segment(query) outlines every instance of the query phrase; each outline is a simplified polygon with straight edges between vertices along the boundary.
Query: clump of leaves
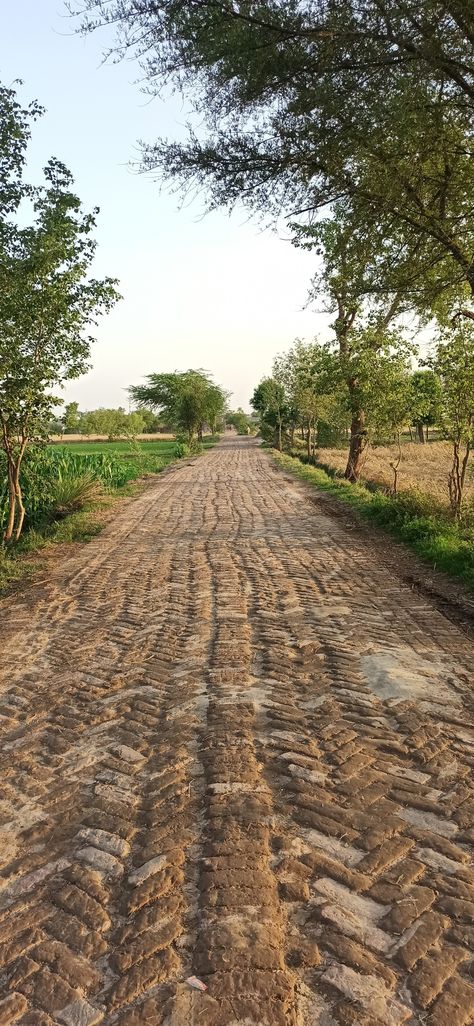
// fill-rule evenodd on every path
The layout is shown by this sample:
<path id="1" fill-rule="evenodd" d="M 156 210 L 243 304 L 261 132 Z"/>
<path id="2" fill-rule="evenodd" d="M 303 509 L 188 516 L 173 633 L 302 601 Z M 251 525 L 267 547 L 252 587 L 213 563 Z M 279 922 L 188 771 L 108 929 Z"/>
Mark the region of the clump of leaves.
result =
<path id="1" fill-rule="evenodd" d="M 182 441 L 177 441 L 173 454 L 175 458 L 180 459 L 184 458 L 190 455 L 191 450 L 189 445 Z"/>

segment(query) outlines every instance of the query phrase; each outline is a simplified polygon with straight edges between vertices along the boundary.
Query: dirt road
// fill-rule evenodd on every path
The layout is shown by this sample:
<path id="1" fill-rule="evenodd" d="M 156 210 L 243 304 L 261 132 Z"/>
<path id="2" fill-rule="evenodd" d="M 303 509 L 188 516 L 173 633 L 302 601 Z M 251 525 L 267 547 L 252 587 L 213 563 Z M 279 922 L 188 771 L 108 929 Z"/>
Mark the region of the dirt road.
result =
<path id="1" fill-rule="evenodd" d="M 474 874 L 468 858 L 474 835 L 474 732 L 467 684 L 473 649 L 464 634 L 365 552 L 360 538 L 314 506 L 301 485 L 290 481 L 252 441 L 228 441 L 190 465 L 175 468 L 124 510 L 103 534 L 53 572 L 47 587 L 26 590 L 3 606 L 1 617 L 3 689 L 0 699 L 1 768 L 0 831 L 0 1023 L 27 1026 L 334 1026 L 467 1026 L 473 1015 Z M 206 982 L 204 994 L 185 982 L 192 975 Z"/>

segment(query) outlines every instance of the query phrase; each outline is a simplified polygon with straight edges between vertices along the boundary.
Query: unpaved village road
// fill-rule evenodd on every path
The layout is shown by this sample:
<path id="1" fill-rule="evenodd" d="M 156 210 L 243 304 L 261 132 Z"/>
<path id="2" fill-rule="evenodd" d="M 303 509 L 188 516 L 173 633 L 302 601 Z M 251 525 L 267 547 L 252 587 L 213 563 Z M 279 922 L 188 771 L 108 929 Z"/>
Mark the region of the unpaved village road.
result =
<path id="1" fill-rule="evenodd" d="M 465 1026 L 473 1020 L 474 874 L 468 858 L 474 835 L 474 736 L 467 678 L 473 649 L 462 631 L 382 567 L 357 534 L 319 510 L 299 483 L 291 482 L 252 441 L 229 440 L 192 464 L 177 466 L 120 513 L 104 533 L 53 571 L 47 586 L 27 589 L 3 604 L 1 718 L 0 1023 L 27 1026 L 325 1026 Z M 206 982 L 205 994 L 185 982 L 192 975 Z"/>

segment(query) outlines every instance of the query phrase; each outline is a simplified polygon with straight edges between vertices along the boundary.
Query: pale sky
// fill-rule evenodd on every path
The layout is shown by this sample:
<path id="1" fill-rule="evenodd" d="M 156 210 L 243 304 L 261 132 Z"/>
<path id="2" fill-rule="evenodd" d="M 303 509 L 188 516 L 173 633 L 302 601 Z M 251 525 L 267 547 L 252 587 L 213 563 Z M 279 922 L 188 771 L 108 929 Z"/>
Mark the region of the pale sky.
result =
<path id="1" fill-rule="evenodd" d="M 317 265 L 315 256 L 295 249 L 283 237 L 265 230 L 244 212 L 204 214 L 205 200 L 199 197 L 181 208 L 178 196 L 162 192 L 150 178 L 132 172 L 128 164 L 137 157 L 137 139 L 153 140 L 160 134 L 175 138 L 182 134 L 187 111 L 180 101 L 147 100 L 136 83 L 140 69 L 131 61 L 104 65 L 101 58 L 109 38 L 102 32 L 84 39 L 77 36 L 60 0 L 4 0 L 0 46 L 0 77 L 7 86 L 22 78 L 21 100 L 37 98 L 48 111 L 33 129 L 29 177 L 38 179 L 41 168 L 52 154 L 62 160 L 74 174 L 77 192 L 86 207 L 100 206 L 96 237 L 99 243 L 94 273 L 118 277 L 123 298 L 111 314 L 101 320 L 92 354 L 93 370 L 64 389 L 65 401 L 77 400 L 82 409 L 127 404 L 126 388 L 148 373 L 202 366 L 233 394 L 233 404 L 248 408 L 249 398 L 262 375 L 270 372 L 273 355 L 289 347 L 296 336 L 310 340 L 320 331 L 327 335 L 327 316 L 305 309 L 308 285 Z"/>

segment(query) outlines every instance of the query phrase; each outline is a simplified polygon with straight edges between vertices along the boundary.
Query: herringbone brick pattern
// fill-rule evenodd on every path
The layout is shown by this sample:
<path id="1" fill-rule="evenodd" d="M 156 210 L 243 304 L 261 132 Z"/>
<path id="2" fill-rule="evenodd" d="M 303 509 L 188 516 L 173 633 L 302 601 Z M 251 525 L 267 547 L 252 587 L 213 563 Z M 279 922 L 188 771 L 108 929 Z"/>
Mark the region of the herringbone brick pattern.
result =
<path id="1" fill-rule="evenodd" d="M 0 696 L 0 1025 L 27 1026 L 468 1026 L 474 1016 L 474 874 L 470 860 L 474 831 L 474 735 L 469 674 L 473 648 L 458 629 L 386 570 L 356 536 L 316 510 L 301 486 L 288 481 L 253 442 L 227 442 L 193 463 L 178 467 L 127 508 L 103 534 L 53 574 L 47 587 L 29 589 L 4 605 L 1 616 L 3 686 Z M 209 986 L 205 994 L 191 989 L 185 978 L 195 974 Z"/>

